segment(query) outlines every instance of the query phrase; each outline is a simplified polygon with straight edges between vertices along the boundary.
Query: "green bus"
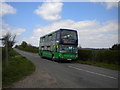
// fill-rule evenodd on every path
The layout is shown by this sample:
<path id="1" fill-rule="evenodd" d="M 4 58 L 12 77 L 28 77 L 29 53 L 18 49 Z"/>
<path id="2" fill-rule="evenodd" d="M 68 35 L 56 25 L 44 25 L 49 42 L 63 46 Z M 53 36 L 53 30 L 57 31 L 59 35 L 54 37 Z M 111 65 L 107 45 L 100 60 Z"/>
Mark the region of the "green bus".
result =
<path id="1" fill-rule="evenodd" d="M 70 60 L 77 60 L 78 56 L 78 47 L 77 49 L 78 43 L 78 37 L 77 32 L 76 30 L 64 29 L 60 29 L 58 30 L 48 34 L 41 37 L 40 36 L 39 49 L 39 55 L 42 57 L 51 58 L 53 60 L 63 61 L 64 59 L 64 61 L 67 60 L 65 61 Z"/>

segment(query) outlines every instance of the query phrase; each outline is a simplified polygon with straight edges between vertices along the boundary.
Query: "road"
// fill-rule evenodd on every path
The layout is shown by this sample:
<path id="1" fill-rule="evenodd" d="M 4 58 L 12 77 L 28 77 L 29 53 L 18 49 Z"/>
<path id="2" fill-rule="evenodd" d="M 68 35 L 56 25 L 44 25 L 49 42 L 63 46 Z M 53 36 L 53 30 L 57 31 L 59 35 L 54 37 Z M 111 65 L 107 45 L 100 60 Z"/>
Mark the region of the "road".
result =
<path id="1" fill-rule="evenodd" d="M 26 52 L 16 49 L 15 49 L 16 51 L 26 58 L 34 63 L 36 67 L 36 71 L 32 74 L 29 76 L 28 76 L 22 80 L 18 82 L 13 85 L 13 89 L 14 87 L 21 88 L 118 88 L 118 71 L 112 70 L 107 69 L 93 66 L 83 64 L 73 63 L 60 63 L 52 61 L 47 59 L 43 59 L 37 54 L 30 53 Z"/>

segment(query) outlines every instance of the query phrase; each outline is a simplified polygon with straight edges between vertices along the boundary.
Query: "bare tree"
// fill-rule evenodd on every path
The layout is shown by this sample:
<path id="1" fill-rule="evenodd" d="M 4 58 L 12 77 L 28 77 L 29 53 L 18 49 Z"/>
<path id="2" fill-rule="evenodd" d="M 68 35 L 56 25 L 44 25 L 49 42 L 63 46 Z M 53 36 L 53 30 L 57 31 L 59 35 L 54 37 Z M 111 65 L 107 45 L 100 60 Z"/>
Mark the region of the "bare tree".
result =
<path id="1" fill-rule="evenodd" d="M 5 33 L 7 34 L 3 36 L 0 40 L 2 40 L 2 43 L 3 45 L 6 49 L 6 63 L 5 63 L 7 67 L 8 65 L 8 59 L 9 53 L 9 49 L 11 49 L 15 43 L 15 41 L 16 35 L 12 36 L 10 32 L 7 32 L 9 33 Z"/>
<path id="2" fill-rule="evenodd" d="M 11 35 L 11 33 L 9 32 L 7 33 L 5 33 L 7 34 L 3 36 L 2 41 L 3 46 L 6 46 L 4 47 L 8 46 L 8 48 L 12 48 L 15 43 L 15 41 L 16 35 Z"/>

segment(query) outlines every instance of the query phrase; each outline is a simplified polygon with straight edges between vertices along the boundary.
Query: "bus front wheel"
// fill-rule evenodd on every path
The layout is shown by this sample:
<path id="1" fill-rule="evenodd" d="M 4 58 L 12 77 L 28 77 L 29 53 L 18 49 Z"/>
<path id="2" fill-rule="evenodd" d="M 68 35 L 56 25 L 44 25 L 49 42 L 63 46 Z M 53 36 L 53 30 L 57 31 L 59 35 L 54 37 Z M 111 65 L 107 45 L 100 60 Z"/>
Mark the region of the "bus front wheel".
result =
<path id="1" fill-rule="evenodd" d="M 52 57 L 52 61 L 56 60 L 55 59 L 53 54 Z"/>

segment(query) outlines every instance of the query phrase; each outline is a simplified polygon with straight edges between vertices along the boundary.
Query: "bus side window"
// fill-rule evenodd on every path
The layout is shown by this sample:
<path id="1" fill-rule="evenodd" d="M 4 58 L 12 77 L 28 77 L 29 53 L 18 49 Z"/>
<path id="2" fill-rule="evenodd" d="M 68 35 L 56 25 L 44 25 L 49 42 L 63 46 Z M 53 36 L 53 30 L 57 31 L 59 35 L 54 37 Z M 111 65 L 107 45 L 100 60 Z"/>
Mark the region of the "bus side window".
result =
<path id="1" fill-rule="evenodd" d="M 41 38 L 40 38 L 40 42 L 41 44 L 43 39 Z"/>
<path id="2" fill-rule="evenodd" d="M 56 32 L 54 36 L 54 41 L 56 41 Z"/>
<path id="3" fill-rule="evenodd" d="M 45 42 L 49 41 L 48 40 L 48 36 L 45 37 Z"/>
<path id="4" fill-rule="evenodd" d="M 41 46 L 41 50 L 44 50 L 44 46 Z"/>
<path id="5" fill-rule="evenodd" d="M 54 41 L 54 34 L 52 34 L 52 41 Z"/>
<path id="6" fill-rule="evenodd" d="M 47 51 L 47 46 L 45 46 L 44 50 Z"/>
<path id="7" fill-rule="evenodd" d="M 47 51 L 50 51 L 50 46 L 47 46 Z"/>
<path id="8" fill-rule="evenodd" d="M 45 42 L 45 37 L 43 37 L 42 40 L 42 42 Z"/>
<path id="9" fill-rule="evenodd" d="M 52 40 L 55 41 L 56 39 L 56 33 L 53 33 L 52 36 Z"/>
<path id="10" fill-rule="evenodd" d="M 56 34 L 56 39 L 59 40 L 60 38 L 60 34 L 59 30 Z"/>
<path id="11" fill-rule="evenodd" d="M 48 41 L 50 42 L 52 38 L 52 34 L 48 36 Z"/>

